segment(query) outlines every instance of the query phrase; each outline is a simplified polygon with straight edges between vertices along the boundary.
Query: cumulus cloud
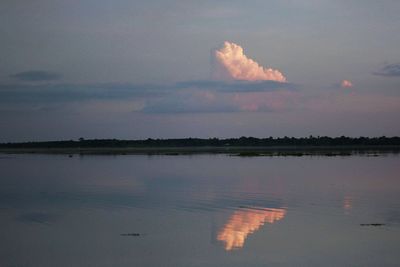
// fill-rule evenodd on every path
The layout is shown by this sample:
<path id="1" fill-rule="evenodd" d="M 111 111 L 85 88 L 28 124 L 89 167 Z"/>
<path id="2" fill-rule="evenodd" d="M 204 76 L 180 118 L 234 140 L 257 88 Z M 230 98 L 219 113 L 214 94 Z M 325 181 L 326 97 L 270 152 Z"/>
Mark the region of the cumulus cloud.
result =
<path id="1" fill-rule="evenodd" d="M 214 73 L 215 78 L 222 79 L 237 80 L 254 81 L 258 81 L 263 80 L 281 82 L 286 82 L 286 77 L 278 70 L 270 68 L 265 68 L 253 60 L 247 57 L 244 53 L 243 48 L 239 45 L 225 41 L 223 47 L 214 51 Z"/>
<path id="2" fill-rule="evenodd" d="M 340 87 L 343 88 L 349 88 L 353 87 L 353 83 L 351 81 L 347 80 L 343 80 L 340 84 Z"/>
<path id="3" fill-rule="evenodd" d="M 21 81 L 31 82 L 46 81 L 52 81 L 59 80 L 61 79 L 61 75 L 59 73 L 44 71 L 32 70 L 34 71 L 29 71 L 21 72 L 14 74 L 10 75 L 11 78 Z"/>
<path id="4" fill-rule="evenodd" d="M 380 71 L 376 72 L 373 73 L 376 75 L 388 77 L 400 77 L 400 63 L 396 63 L 398 64 L 388 64 L 383 67 Z"/>

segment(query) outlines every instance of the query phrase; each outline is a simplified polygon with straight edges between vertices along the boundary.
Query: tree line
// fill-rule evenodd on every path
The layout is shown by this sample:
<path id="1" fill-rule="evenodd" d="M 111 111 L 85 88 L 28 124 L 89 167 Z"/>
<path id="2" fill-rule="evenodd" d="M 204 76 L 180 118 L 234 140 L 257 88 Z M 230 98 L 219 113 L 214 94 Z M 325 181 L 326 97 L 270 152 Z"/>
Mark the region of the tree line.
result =
<path id="1" fill-rule="evenodd" d="M 107 139 L 87 139 L 81 138 L 77 140 L 54 141 L 36 142 L 6 143 L 1 143 L 0 148 L 70 148 L 109 147 L 119 148 L 124 147 L 205 147 L 209 146 L 213 147 L 232 146 L 260 147 L 281 146 L 353 146 L 400 146 L 400 137 L 388 137 L 384 136 L 378 137 L 350 137 L 342 136 L 338 137 L 318 136 L 301 137 L 299 138 L 284 136 L 286 137 L 277 137 L 259 138 L 251 137 L 229 138 L 222 139 L 216 138 L 210 138 L 206 139 L 200 138 L 161 139 L 154 139 L 150 138 L 142 140 L 129 140 Z"/>

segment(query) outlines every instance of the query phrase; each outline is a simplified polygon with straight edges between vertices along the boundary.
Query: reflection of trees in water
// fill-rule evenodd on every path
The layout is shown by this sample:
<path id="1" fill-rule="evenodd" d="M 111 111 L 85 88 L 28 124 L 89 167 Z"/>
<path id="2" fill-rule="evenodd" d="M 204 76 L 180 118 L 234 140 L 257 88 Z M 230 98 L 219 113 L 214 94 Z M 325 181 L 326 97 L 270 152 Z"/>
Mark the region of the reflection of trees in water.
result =
<path id="1" fill-rule="evenodd" d="M 273 223 L 284 218 L 286 211 L 285 209 L 265 209 L 263 208 L 259 209 L 246 209 L 235 211 L 228 221 L 224 226 L 219 232 L 216 239 L 225 243 L 225 250 L 230 250 L 243 247 L 246 239 L 248 235 L 253 233 L 266 223 Z"/>

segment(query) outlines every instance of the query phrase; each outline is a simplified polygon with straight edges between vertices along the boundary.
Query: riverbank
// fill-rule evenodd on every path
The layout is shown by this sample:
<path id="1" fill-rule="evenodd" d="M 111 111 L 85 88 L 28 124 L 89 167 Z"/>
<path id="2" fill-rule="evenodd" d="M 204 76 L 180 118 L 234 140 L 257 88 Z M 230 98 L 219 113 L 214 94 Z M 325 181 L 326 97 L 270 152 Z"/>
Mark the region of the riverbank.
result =
<path id="1" fill-rule="evenodd" d="M 79 155 L 169 155 L 212 154 L 228 154 L 234 156 L 241 156 L 245 157 L 258 156 L 298 156 L 313 155 L 336 156 L 345 156 L 357 154 L 363 154 L 372 156 L 382 154 L 396 154 L 400 153 L 400 146 L 274 146 L 266 147 L 248 146 L 244 147 L 234 146 L 207 146 L 203 147 L 82 147 L 65 147 L 61 148 L 43 147 L 26 148 L 22 147 L 14 148 L 0 148 L 0 153 L 7 154 L 56 154 Z"/>

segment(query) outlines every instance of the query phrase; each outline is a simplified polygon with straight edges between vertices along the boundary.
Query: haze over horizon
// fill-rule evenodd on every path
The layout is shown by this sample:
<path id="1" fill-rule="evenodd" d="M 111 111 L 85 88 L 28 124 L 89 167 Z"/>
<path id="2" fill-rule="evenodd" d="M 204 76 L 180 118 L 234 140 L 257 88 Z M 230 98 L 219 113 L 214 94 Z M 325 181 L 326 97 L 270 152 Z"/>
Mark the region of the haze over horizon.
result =
<path id="1" fill-rule="evenodd" d="M 262 137 L 275 136 L 400 136 L 400 34 L 400 2 L 392 0 L 377 1 L 318 1 L 310 0 L 288 1 L 182 1 L 178 0 L 128 1 L 59 1 L 41 0 L 35 1 L 7 0 L 0 3 L 0 32 L 3 37 L 0 46 L 0 142 L 60 140 L 91 138 L 144 139 L 148 138 L 217 137 L 221 138 L 247 136 Z"/>

